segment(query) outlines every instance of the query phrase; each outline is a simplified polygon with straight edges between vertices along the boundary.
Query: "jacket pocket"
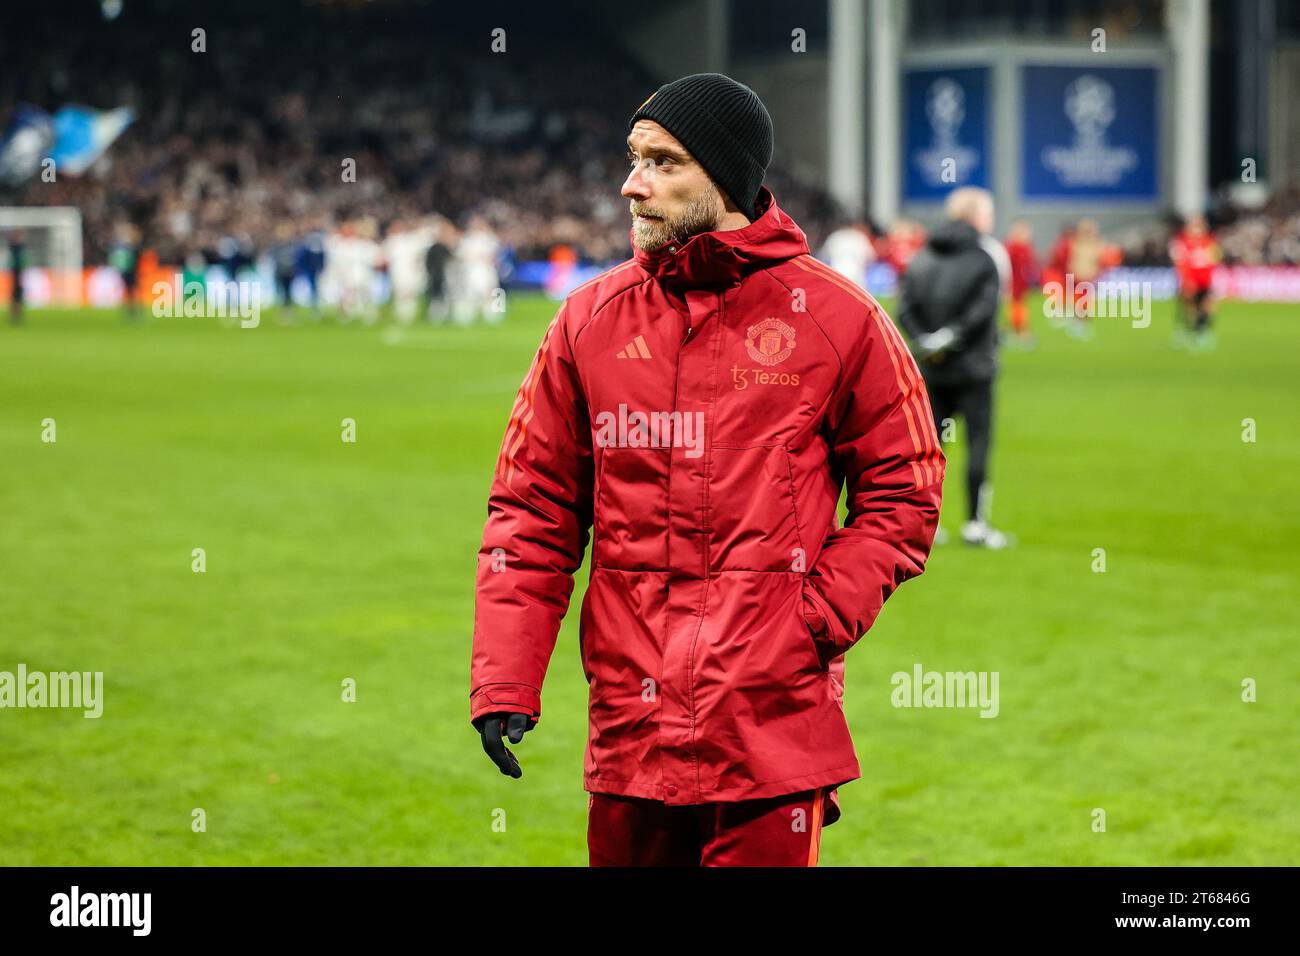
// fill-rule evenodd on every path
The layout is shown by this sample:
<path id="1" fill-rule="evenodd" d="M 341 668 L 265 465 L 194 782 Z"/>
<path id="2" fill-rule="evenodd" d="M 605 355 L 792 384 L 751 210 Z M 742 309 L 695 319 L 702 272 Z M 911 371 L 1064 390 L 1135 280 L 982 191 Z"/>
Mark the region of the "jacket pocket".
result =
<path id="1" fill-rule="evenodd" d="M 739 446 L 713 444 L 711 448 L 709 488 L 710 571 L 746 570 L 801 573 L 808 560 L 801 538 L 795 503 L 793 474 L 787 449 L 780 442 L 759 445 Z"/>
<path id="2" fill-rule="evenodd" d="M 831 663 L 841 652 L 835 638 L 836 633 L 834 612 L 806 577 L 802 585 L 800 607 L 805 625 L 805 630 L 817 651 L 818 658 L 823 668 L 829 669 Z M 807 619 L 811 615 L 820 617 L 824 623 L 820 635 L 813 632 L 813 624 Z"/>
<path id="3" fill-rule="evenodd" d="M 600 567 L 630 570 L 663 569 L 666 560 L 668 519 L 667 500 L 669 455 L 667 449 L 608 447 L 599 456 L 595 482 L 593 563 Z"/>
<path id="4" fill-rule="evenodd" d="M 588 588 L 584 594 L 579 614 L 579 631 L 578 638 L 580 662 L 586 682 L 590 685 L 593 678 L 593 661 L 591 645 L 595 638 L 594 629 L 596 625 L 592 608 L 595 597 L 591 587 L 591 574 L 589 573 Z"/>
<path id="5" fill-rule="evenodd" d="M 821 670 L 827 670 L 829 666 L 828 650 L 822 642 L 825 638 L 819 638 L 813 633 L 812 625 L 808 619 L 808 613 L 814 611 L 821 611 L 808 595 L 808 586 L 806 582 L 801 589 L 800 596 L 797 602 L 798 613 L 803 632 Z M 829 621 L 825 626 L 829 627 Z"/>

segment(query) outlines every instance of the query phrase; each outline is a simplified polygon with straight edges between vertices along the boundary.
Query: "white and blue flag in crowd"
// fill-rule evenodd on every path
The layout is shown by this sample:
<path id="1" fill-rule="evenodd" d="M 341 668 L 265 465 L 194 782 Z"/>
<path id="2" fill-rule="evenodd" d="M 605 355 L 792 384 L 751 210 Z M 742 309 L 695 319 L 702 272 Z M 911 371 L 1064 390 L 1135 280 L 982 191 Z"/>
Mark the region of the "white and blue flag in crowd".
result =
<path id="1" fill-rule="evenodd" d="M 37 107 L 26 104 L 18 106 L 9 124 L 0 138 L 0 185 L 16 186 L 35 175 L 39 169 L 41 161 L 48 156 L 54 138 L 52 120 L 47 112 Z"/>
<path id="2" fill-rule="evenodd" d="M 25 104 L 19 106 L 0 140 L 0 184 L 15 186 L 37 174 L 44 160 L 53 159 L 56 173 L 79 175 L 101 156 L 134 119 L 133 111 L 126 107 L 103 111 L 76 105 L 64 106 L 52 116 L 38 107 Z"/>
<path id="3" fill-rule="evenodd" d="M 134 119 L 133 111 L 126 107 L 103 111 L 80 106 L 64 106 L 53 115 L 54 142 L 51 154 L 57 171 L 78 176 L 98 159 Z"/>

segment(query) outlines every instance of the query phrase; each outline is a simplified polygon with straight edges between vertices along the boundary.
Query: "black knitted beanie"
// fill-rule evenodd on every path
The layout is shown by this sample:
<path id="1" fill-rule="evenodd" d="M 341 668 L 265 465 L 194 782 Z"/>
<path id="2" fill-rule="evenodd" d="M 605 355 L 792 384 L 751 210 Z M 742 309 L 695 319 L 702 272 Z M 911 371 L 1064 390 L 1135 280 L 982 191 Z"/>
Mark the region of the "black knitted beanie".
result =
<path id="1" fill-rule="evenodd" d="M 772 156 L 774 135 L 771 117 L 759 97 L 747 86 L 719 73 L 700 73 L 686 76 L 664 85 L 648 98 L 633 115 L 628 125 L 629 132 L 639 119 L 656 121 L 676 138 L 703 167 L 714 181 L 749 219 L 755 219 L 754 203 Z"/>

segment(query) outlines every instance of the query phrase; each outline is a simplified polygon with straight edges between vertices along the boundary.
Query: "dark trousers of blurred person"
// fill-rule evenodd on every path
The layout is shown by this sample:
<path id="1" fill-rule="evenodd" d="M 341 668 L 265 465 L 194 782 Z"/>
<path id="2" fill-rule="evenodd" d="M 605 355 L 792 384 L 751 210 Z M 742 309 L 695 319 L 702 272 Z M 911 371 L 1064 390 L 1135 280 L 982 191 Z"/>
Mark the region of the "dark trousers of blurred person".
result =
<path id="1" fill-rule="evenodd" d="M 134 321 L 139 318 L 137 284 L 138 274 L 134 265 L 120 272 L 124 288 L 123 299 L 123 308 L 126 319 Z"/>
<path id="2" fill-rule="evenodd" d="M 425 291 L 425 314 L 432 323 L 444 323 L 451 312 L 451 299 L 447 292 L 447 283 L 445 274 L 439 274 L 429 273 L 429 284 Z"/>
<path id="3" fill-rule="evenodd" d="M 928 384 L 927 388 L 934 417 L 936 430 L 943 437 L 945 428 L 960 416 L 965 422 L 968 451 L 967 455 L 966 488 L 969 521 L 988 525 L 991 515 L 991 486 L 988 481 L 988 461 L 992 438 L 994 380 L 961 384 Z"/>
<path id="4" fill-rule="evenodd" d="M 22 325 L 23 317 L 23 290 L 20 276 L 16 271 L 13 275 L 10 309 L 10 322 L 14 325 Z"/>
<path id="5" fill-rule="evenodd" d="M 284 307 L 288 307 L 294 305 L 291 292 L 292 284 L 295 273 L 291 270 L 275 269 L 274 279 L 276 294 L 276 305 Z"/>
<path id="6" fill-rule="evenodd" d="M 314 317 L 318 319 L 321 307 L 319 281 L 320 272 L 312 270 L 303 273 L 308 285 L 308 293 L 311 310 Z"/>
<path id="7" fill-rule="evenodd" d="M 1195 332 L 1201 333 L 1207 330 L 1210 325 L 1211 312 L 1210 308 L 1211 292 L 1209 287 L 1195 287 L 1191 294 L 1191 302 L 1194 312 L 1194 323 L 1193 328 Z"/>
<path id="8" fill-rule="evenodd" d="M 22 273 L 26 263 L 25 247 L 21 239 L 10 239 L 9 244 L 10 261 L 9 266 L 11 274 L 10 321 L 13 325 L 22 325 L 23 317 L 24 293 L 22 281 Z"/>
<path id="9" fill-rule="evenodd" d="M 445 322 L 449 317 L 451 305 L 448 278 L 448 266 L 451 256 L 451 250 L 441 242 L 434 242 L 426 252 L 426 316 L 429 321 L 436 323 Z"/>
<path id="10" fill-rule="evenodd" d="M 1177 324 L 1175 328 L 1175 347 L 1211 348 L 1213 344 L 1213 337 L 1211 331 L 1211 308 L 1212 298 L 1211 289 L 1208 284 L 1186 283 L 1180 288 L 1176 304 Z"/>

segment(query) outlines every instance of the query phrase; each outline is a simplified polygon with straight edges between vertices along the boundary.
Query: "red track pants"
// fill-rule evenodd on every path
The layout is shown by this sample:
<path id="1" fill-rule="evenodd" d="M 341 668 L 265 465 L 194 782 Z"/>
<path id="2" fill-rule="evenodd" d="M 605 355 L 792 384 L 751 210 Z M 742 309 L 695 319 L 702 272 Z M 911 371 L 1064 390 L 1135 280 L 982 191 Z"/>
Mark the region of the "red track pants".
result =
<path id="1" fill-rule="evenodd" d="M 602 793 L 589 794 L 588 846 L 591 866 L 816 866 L 818 856 L 826 787 L 771 798 L 692 805 L 667 805 L 662 801 Z"/>

